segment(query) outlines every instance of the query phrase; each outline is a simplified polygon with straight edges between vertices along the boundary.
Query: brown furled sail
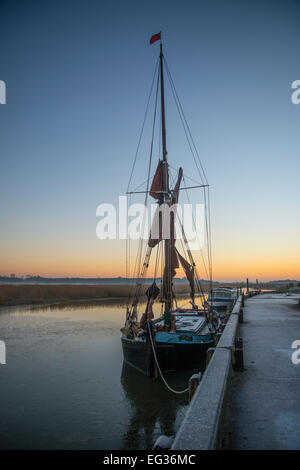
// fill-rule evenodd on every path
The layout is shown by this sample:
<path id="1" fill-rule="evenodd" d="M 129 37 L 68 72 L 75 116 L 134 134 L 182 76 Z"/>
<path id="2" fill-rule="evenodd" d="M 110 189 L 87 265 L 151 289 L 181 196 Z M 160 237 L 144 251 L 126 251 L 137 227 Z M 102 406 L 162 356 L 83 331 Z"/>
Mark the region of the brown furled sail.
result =
<path id="1" fill-rule="evenodd" d="M 155 199 L 159 200 L 159 202 L 162 202 L 163 198 L 163 171 L 162 167 L 163 163 L 160 159 L 155 173 L 155 174 L 153 178 L 152 183 L 149 194 Z"/>
<path id="2" fill-rule="evenodd" d="M 194 269 L 183 256 L 179 253 L 177 249 L 176 248 L 177 255 L 179 259 L 181 265 L 189 282 L 191 290 L 191 297 L 193 301 L 194 299 L 195 292 L 194 279 Z"/>
<path id="3" fill-rule="evenodd" d="M 154 248 L 162 239 L 162 214 L 158 207 L 162 204 L 164 198 L 163 187 L 163 163 L 160 159 L 154 176 L 152 182 L 151 187 L 149 193 L 153 198 L 158 200 L 159 206 L 157 206 L 156 212 L 155 212 L 150 233 L 148 244 L 149 247 Z M 156 238 L 152 236 L 154 234 L 159 235 Z"/>
<path id="4" fill-rule="evenodd" d="M 152 248 L 154 248 L 162 239 L 162 211 L 160 210 L 160 206 L 157 206 L 153 219 L 148 242 L 148 246 Z M 158 235 L 158 237 L 154 236 Z"/>
<path id="5" fill-rule="evenodd" d="M 163 239 L 162 232 L 164 225 L 163 216 L 164 208 L 159 209 L 161 205 L 161 199 L 154 215 L 149 239 L 148 244 L 152 249 Z M 163 191 L 158 188 L 162 188 L 162 161 L 160 161 L 158 166 L 151 186 L 150 193 L 151 196 L 158 199 L 159 193 L 162 198 L 162 194 L 154 191 Z M 179 189 L 183 174 L 182 168 L 180 168 L 178 174 L 176 185 L 172 191 L 171 205 L 177 204 L 179 195 Z M 175 211 L 170 211 L 170 234 L 169 234 L 173 247 L 175 244 L 175 226 L 174 222 L 175 216 Z M 159 237 L 153 237 L 153 234 Z M 161 186 L 158 185 L 161 183 Z"/>
<path id="6" fill-rule="evenodd" d="M 177 250 L 175 246 L 176 239 L 175 236 L 175 225 L 176 211 L 176 207 L 173 208 L 175 209 L 170 211 L 170 241 L 171 247 L 170 245 L 171 254 L 170 258 L 171 258 L 170 266 L 171 276 L 171 283 L 173 279 L 176 274 L 176 269 L 180 268 L 177 255 Z M 174 188 L 172 192 L 172 197 L 171 202 L 172 206 L 178 203 L 179 194 L 179 190 L 183 174 L 181 166 L 178 173 L 177 181 Z M 166 286 L 166 278 L 167 280 L 166 269 L 167 268 L 165 265 L 164 274 L 164 279 L 163 286 Z M 171 284 L 171 289 L 173 298 L 175 297 Z M 166 295 L 166 292 L 163 293 Z"/>
<path id="7" fill-rule="evenodd" d="M 176 250 L 175 246 L 172 246 L 171 251 L 171 262 L 170 271 L 171 281 L 172 281 L 176 273 L 176 269 L 180 268 L 179 267 L 179 264 Z M 167 287 L 167 278 L 168 280 L 167 271 L 167 266 L 164 267 L 163 282 L 163 296 L 166 297 L 168 292 Z M 172 298 L 173 297 L 174 299 L 175 295 L 171 285 Z"/>

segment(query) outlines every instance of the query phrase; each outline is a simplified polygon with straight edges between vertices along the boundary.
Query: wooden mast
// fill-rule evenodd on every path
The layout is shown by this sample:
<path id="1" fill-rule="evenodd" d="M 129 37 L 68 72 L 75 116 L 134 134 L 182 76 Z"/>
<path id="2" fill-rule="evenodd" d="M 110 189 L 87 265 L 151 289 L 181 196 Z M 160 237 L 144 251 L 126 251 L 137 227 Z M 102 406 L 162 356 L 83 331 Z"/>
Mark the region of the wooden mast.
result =
<path id="1" fill-rule="evenodd" d="M 163 165 L 163 203 L 170 205 L 169 188 L 169 177 L 167 157 L 166 140 L 165 106 L 164 95 L 164 84 L 163 63 L 163 59 L 162 44 L 160 41 L 160 74 L 161 96 L 161 113 L 162 135 L 162 143 Z M 165 282 L 164 290 L 166 295 L 165 302 L 165 312 L 170 312 L 172 308 L 172 291 L 171 258 L 171 242 L 170 238 L 166 238 L 164 242 L 165 254 L 165 274 L 163 282 Z"/>

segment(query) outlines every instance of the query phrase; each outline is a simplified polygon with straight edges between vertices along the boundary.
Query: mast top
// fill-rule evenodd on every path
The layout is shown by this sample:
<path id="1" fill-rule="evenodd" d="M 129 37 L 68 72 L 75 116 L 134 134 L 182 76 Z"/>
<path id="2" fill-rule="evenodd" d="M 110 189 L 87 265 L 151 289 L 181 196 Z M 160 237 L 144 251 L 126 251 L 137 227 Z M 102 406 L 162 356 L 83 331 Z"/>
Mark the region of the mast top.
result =
<path id="1" fill-rule="evenodd" d="M 165 110 L 164 87 L 163 59 L 162 45 L 161 38 L 161 32 L 159 33 L 160 47 L 160 74 L 161 96 L 161 114 L 162 118 L 161 122 L 162 126 L 162 140 L 163 160 L 166 164 L 167 162 L 167 158 L 166 137 L 166 133 Z M 164 190 L 168 192 L 168 170 L 166 166 L 164 173 L 165 173 L 164 180 Z"/>

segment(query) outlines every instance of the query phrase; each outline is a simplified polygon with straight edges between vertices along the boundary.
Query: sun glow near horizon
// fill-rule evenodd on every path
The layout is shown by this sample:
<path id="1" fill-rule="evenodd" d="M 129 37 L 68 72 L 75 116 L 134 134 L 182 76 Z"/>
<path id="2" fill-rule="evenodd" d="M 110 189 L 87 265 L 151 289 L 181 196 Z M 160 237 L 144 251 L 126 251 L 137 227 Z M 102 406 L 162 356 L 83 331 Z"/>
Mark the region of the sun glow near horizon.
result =
<path id="1" fill-rule="evenodd" d="M 88 249 L 81 250 L 80 247 L 69 249 L 44 250 L 40 249 L 35 251 L 33 247 L 29 250 L 11 250 L 1 254 L 1 275 L 9 275 L 13 273 L 17 276 L 34 275 L 39 275 L 43 277 L 80 277 L 84 278 L 97 277 L 111 278 L 116 277 L 126 277 L 126 260 L 125 241 L 97 241 L 98 245 L 94 245 Z M 247 249 L 236 251 L 221 250 L 219 246 L 217 252 L 213 254 L 213 280 L 242 281 L 248 278 L 264 280 L 291 279 L 300 279 L 300 256 L 293 253 L 293 248 L 276 256 L 269 250 L 263 257 L 263 248 L 259 251 Z M 207 276 L 199 252 L 193 252 L 200 277 L 207 280 Z M 184 273 L 180 267 L 176 273 L 176 277 L 184 277 Z M 153 273 L 153 267 L 151 264 L 147 276 L 151 277 Z M 130 267 L 129 278 L 133 273 L 133 258 Z"/>

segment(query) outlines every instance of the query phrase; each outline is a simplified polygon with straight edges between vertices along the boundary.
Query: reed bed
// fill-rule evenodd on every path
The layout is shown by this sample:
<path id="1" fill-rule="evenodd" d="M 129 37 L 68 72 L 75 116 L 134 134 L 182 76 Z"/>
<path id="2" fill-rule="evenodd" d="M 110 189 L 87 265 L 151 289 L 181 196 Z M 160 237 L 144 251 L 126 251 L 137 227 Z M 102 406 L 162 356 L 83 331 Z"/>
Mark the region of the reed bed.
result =
<path id="1" fill-rule="evenodd" d="M 123 284 L 82 285 L 54 285 L 32 284 L 14 285 L 0 285 L 0 306 L 31 304 L 56 303 L 81 300 L 96 300 L 118 298 L 126 298 L 129 294 L 131 286 Z M 175 292 L 178 294 L 184 294 L 189 292 L 189 286 L 186 284 L 175 284 Z M 145 285 L 145 290 L 149 286 Z"/>

